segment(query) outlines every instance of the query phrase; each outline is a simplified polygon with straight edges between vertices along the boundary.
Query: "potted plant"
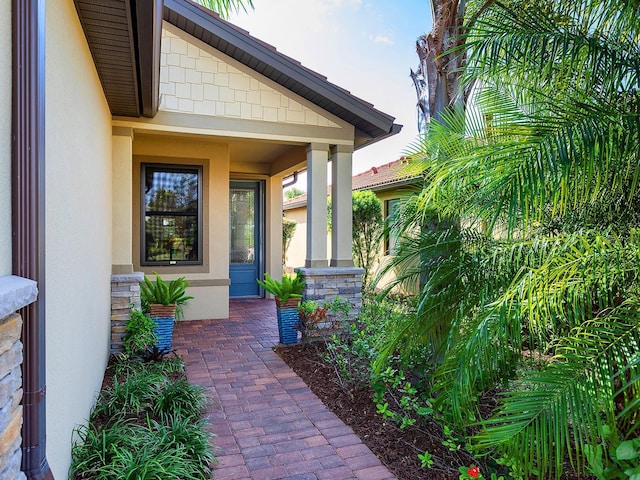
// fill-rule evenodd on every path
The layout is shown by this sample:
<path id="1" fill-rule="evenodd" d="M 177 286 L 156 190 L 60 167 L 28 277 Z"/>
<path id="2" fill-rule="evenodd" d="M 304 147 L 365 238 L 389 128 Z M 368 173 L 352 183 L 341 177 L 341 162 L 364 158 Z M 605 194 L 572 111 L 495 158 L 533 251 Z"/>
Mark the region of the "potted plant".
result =
<path id="1" fill-rule="evenodd" d="M 141 295 L 141 301 L 145 310 L 148 308 L 149 315 L 156 324 L 155 332 L 157 339 L 157 347 L 159 351 L 171 351 L 173 328 L 176 317 L 182 317 L 182 307 L 190 300 L 195 298 L 186 294 L 186 289 L 188 286 L 188 281 L 183 277 L 173 280 L 167 282 L 162 279 L 159 274 L 153 272 L 156 277 L 156 281 L 152 282 L 146 275 L 144 281 L 140 283 Z"/>
<path id="2" fill-rule="evenodd" d="M 297 331 L 296 327 L 298 318 L 298 304 L 302 296 L 304 290 L 305 282 L 297 272 L 295 276 L 283 276 L 281 281 L 275 280 L 266 272 L 263 281 L 257 280 L 258 284 L 266 291 L 275 296 L 277 317 L 278 321 L 279 341 L 284 344 L 291 344 L 297 342 Z"/>

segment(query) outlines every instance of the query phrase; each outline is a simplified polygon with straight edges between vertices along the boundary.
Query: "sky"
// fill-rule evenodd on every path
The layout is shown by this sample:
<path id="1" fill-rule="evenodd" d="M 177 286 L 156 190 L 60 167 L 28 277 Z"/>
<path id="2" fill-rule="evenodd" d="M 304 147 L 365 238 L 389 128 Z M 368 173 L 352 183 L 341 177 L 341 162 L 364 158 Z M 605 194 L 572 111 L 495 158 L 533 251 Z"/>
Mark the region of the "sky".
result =
<path id="1" fill-rule="evenodd" d="M 274 46 L 282 53 L 299 61 L 305 66 L 327 77 L 329 81 L 349 91 L 354 95 L 372 104 L 375 108 L 396 118 L 395 123 L 403 125 L 401 133 L 354 152 L 352 173 L 356 174 L 398 159 L 417 136 L 416 93 L 410 77 L 410 69 L 416 69 L 418 64 L 415 43 L 418 37 L 431 30 L 430 0 L 253 0 L 255 10 L 232 14 L 229 20 L 254 36 Z"/>

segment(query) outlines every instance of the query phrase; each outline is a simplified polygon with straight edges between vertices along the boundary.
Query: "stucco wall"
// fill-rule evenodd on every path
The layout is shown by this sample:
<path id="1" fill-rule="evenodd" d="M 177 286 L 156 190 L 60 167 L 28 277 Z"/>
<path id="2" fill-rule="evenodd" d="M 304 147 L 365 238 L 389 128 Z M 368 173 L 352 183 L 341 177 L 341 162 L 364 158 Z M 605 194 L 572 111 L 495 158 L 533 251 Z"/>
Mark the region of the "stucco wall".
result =
<path id="1" fill-rule="evenodd" d="M 306 246 L 306 231 L 307 225 L 306 210 L 306 206 L 303 207 L 287 210 L 283 213 L 285 217 L 296 222 L 297 226 L 286 254 L 286 261 L 285 265 L 288 270 L 305 266 Z"/>
<path id="2" fill-rule="evenodd" d="M 140 135 L 134 138 L 133 149 L 133 255 L 134 270 L 150 274 L 155 270 L 167 280 L 183 275 L 193 283 L 188 292 L 195 297 L 185 309 L 185 319 L 193 319 L 228 318 L 229 241 L 229 150 L 227 145 L 210 141 L 196 141 L 188 138 L 149 136 Z M 203 265 L 194 266 L 140 267 L 140 162 L 198 165 L 203 166 L 203 258 Z"/>
<path id="3" fill-rule="evenodd" d="M 266 195 L 266 234 L 265 271 L 270 273 L 275 278 L 280 278 L 282 275 L 282 177 L 278 176 L 274 176 L 269 178 L 267 182 Z"/>
<path id="4" fill-rule="evenodd" d="M 4 67 L 0 69 L 0 91 L 4 92 L 0 97 L 0 276 L 11 274 L 11 181 L 11 94 L 11 61 L 12 44 L 11 29 L 11 0 L 1 0 L 3 15 L 0 15 L 0 63 Z"/>
<path id="5" fill-rule="evenodd" d="M 69 465 L 72 429 L 88 417 L 101 383 L 109 352 L 110 323 L 111 223 L 111 117 L 72 0 L 60 0 L 46 10 L 46 299 L 46 314 L 47 456 L 55 478 L 66 478 Z"/>

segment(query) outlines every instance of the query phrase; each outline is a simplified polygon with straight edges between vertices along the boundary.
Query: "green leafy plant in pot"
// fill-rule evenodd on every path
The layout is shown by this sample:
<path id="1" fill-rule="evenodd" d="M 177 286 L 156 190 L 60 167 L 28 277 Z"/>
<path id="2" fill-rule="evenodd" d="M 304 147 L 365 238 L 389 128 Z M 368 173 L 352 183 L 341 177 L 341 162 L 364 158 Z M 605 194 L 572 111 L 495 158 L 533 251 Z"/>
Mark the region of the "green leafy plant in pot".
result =
<path id="1" fill-rule="evenodd" d="M 172 341 L 173 325 L 176 318 L 182 318 L 182 307 L 186 305 L 193 297 L 186 294 L 186 290 L 189 284 L 185 277 L 180 277 L 174 280 L 166 281 L 161 278 L 159 274 L 153 272 L 156 277 L 155 283 L 145 275 L 144 281 L 140 283 L 141 295 L 141 301 L 145 310 L 148 305 L 148 311 L 149 315 L 156 324 L 156 328 L 155 333 L 158 340 L 157 346 L 159 350 L 170 351 Z"/>
<path id="2" fill-rule="evenodd" d="M 258 284 L 266 291 L 275 296 L 278 322 L 279 339 L 282 344 L 291 344 L 297 342 L 298 304 L 304 291 L 305 283 L 304 279 L 298 274 L 292 277 L 284 275 L 281 281 L 273 279 L 268 273 L 265 273 L 263 281 L 257 280 Z"/>

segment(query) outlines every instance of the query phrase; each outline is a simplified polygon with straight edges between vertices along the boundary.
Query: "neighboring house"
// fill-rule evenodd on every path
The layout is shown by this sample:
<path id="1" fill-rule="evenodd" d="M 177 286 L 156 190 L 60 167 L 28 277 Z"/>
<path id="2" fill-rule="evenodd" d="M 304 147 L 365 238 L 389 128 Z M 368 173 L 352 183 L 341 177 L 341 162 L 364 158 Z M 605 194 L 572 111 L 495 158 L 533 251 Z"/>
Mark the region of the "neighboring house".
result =
<path id="1" fill-rule="evenodd" d="M 403 157 L 395 161 L 375 167 L 352 177 L 352 191 L 365 190 L 372 190 L 381 201 L 383 206 L 383 215 L 385 219 L 391 216 L 398 207 L 402 199 L 421 189 L 421 177 L 403 172 L 407 162 Z M 306 243 L 307 195 L 303 194 L 283 202 L 283 213 L 286 218 L 296 221 L 298 225 L 287 253 L 287 268 L 292 269 L 304 265 Z M 384 243 L 381 247 L 380 256 L 380 262 L 386 256 L 393 253 L 396 238 L 393 234 L 385 236 Z M 381 286 L 389 280 L 389 276 L 383 280 Z"/>
<path id="2" fill-rule="evenodd" d="M 281 270 L 282 179 L 293 172 L 306 168 L 310 195 L 306 268 L 325 267 L 328 276 L 352 266 L 350 239 L 342 232 L 327 254 L 326 221 L 327 161 L 333 161 L 333 194 L 340 216 L 350 218 L 352 151 L 399 132 L 392 118 L 203 8 L 185 0 L 62 0 L 48 3 L 45 17 L 43 1 L 12 0 L 0 23 L 0 59 L 7 68 L 0 69 L 0 86 L 5 93 L 0 100 L 0 366 L 0 478 L 20 478 L 16 461 L 30 478 L 67 478 L 73 428 L 87 419 L 99 389 L 110 350 L 112 305 L 123 303 L 121 282 L 135 286 L 141 274 L 156 271 L 169 279 L 184 274 L 191 282 L 190 294 L 197 297 L 185 312 L 187 319 L 227 317 L 230 296 L 262 296 L 255 282 L 266 270 L 279 277 Z"/>

